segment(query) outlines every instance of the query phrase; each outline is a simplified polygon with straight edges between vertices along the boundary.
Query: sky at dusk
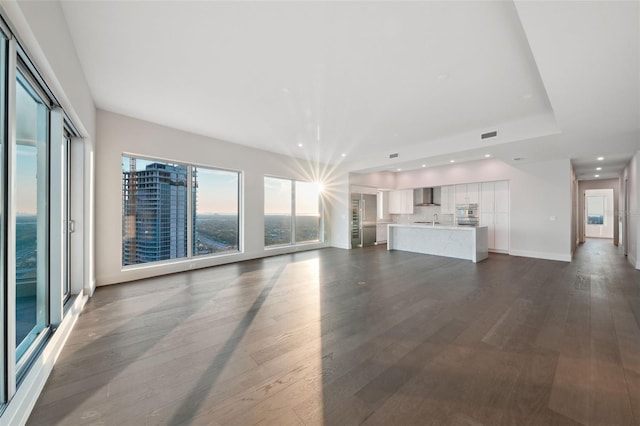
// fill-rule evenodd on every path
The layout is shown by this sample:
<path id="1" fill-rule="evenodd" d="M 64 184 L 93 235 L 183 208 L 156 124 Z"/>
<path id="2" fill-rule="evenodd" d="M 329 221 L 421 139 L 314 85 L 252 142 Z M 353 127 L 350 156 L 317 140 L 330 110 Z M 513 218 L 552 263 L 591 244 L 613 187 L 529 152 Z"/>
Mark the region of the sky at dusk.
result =
<path id="1" fill-rule="evenodd" d="M 238 214 L 238 204 L 239 172 L 219 170 L 197 167 L 197 204 L 196 208 L 197 214 L 219 214 L 223 215 Z M 265 195 L 265 215 L 288 215 L 291 211 L 291 199 L 292 185 L 290 180 L 265 177 L 264 181 Z M 319 215 L 319 185 L 315 183 L 295 182 L 296 188 L 296 215 Z M 147 160 L 136 158 L 136 170 L 143 170 L 149 165 L 159 161 Z M 127 172 L 130 168 L 130 157 L 123 156 L 122 170 Z"/>

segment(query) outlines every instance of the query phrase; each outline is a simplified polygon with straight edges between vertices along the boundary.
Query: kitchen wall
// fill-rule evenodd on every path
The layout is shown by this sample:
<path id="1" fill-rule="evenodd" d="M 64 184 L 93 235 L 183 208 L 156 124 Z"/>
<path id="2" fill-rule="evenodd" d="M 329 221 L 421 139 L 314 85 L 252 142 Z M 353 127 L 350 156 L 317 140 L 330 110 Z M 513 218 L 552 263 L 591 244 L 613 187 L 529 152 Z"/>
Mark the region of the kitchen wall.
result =
<path id="1" fill-rule="evenodd" d="M 293 161 L 291 157 L 267 152 L 182 131 L 109 112 L 99 110 L 97 124 L 98 143 L 96 149 L 96 238 L 99 243 L 96 248 L 96 277 L 98 285 L 115 283 L 175 272 L 307 249 L 327 246 L 329 239 L 324 243 L 264 249 L 264 175 L 303 180 L 314 180 L 325 167 L 300 160 Z M 242 175 L 241 203 L 243 221 L 244 253 L 190 259 L 181 259 L 174 262 L 122 269 L 122 221 L 121 202 L 122 153 L 241 171 Z M 332 205 L 341 205 L 344 188 L 338 179 L 328 180 L 324 184 L 327 192 L 326 202 L 328 211 Z M 330 213 L 325 218 L 325 235 L 332 235 Z"/>
<path id="2" fill-rule="evenodd" d="M 412 223 L 420 221 L 432 221 L 434 213 L 438 215 L 438 221 L 442 224 L 454 224 L 454 215 L 450 214 L 441 214 L 441 206 L 414 206 L 414 214 L 394 214 L 390 215 L 394 223 L 402 223 L 400 224 Z"/>
<path id="3" fill-rule="evenodd" d="M 568 159 L 539 162 L 506 162 L 496 159 L 484 160 L 396 173 L 395 177 L 396 189 L 423 187 L 432 187 L 466 183 L 508 180 L 510 189 L 510 254 L 531 257 L 555 260 L 570 261 L 572 253 L 571 246 L 572 203 L 571 194 L 571 165 Z"/>

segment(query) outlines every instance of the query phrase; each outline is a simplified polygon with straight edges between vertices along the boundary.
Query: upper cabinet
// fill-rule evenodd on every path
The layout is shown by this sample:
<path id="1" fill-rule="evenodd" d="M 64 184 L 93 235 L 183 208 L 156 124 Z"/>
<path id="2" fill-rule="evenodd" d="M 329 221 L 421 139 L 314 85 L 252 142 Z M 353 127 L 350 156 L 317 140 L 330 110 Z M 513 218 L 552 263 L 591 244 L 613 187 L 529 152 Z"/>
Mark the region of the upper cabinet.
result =
<path id="1" fill-rule="evenodd" d="M 397 190 L 389 192 L 389 214 L 414 214 L 414 194 L 413 189 L 408 189 L 406 190 Z"/>
<path id="2" fill-rule="evenodd" d="M 452 184 L 451 186 L 444 186 L 440 188 L 441 192 L 441 197 L 440 201 L 441 207 L 441 214 L 455 214 L 455 188 Z"/>
<path id="3" fill-rule="evenodd" d="M 470 183 L 464 184 L 455 185 L 455 204 L 470 204 L 472 203 L 479 204 L 479 183 Z"/>

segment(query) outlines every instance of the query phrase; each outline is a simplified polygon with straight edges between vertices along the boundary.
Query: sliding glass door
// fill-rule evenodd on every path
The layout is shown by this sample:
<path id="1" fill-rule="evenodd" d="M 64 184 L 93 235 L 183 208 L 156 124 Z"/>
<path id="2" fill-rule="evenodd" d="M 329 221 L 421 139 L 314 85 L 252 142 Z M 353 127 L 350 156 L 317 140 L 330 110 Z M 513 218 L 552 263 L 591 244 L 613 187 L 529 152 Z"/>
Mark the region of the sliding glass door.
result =
<path id="1" fill-rule="evenodd" d="M 70 178 L 71 162 L 70 150 L 72 141 L 78 134 L 38 71 L 0 16 L 0 287 L 0 413 L 32 372 L 38 373 L 38 358 L 63 320 L 65 313 L 65 302 L 76 300 L 71 296 L 81 291 L 81 284 L 74 288 L 69 285 Z"/>
<path id="2" fill-rule="evenodd" d="M 49 266 L 49 240 L 48 236 L 49 218 L 49 192 L 48 109 L 43 100 L 22 72 L 18 71 L 16 82 L 16 123 L 14 188 L 15 194 L 15 302 L 15 330 L 16 360 L 19 365 L 25 355 L 49 324 Z"/>

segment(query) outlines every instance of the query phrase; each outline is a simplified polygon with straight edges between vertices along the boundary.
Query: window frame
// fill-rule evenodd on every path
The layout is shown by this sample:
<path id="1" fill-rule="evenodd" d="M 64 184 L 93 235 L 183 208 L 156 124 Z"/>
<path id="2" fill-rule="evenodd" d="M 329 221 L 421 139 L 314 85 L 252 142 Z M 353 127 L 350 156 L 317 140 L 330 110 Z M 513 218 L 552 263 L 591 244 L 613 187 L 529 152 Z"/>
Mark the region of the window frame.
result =
<path id="1" fill-rule="evenodd" d="M 243 171 L 191 162 L 182 161 L 147 155 L 128 152 L 123 152 L 120 156 L 121 160 L 126 157 L 139 159 L 145 161 L 167 163 L 175 165 L 181 165 L 187 167 L 186 211 L 187 227 L 186 231 L 187 243 L 186 251 L 187 255 L 183 257 L 128 265 L 124 265 L 122 261 L 124 253 L 124 246 L 122 240 L 120 245 L 121 249 L 121 270 L 124 271 L 189 262 L 196 260 L 200 261 L 206 259 L 238 255 L 244 253 L 243 222 L 244 224 L 243 205 L 243 189 L 244 175 Z M 199 255 L 194 255 L 193 250 L 193 234 L 195 223 L 195 211 L 193 211 L 193 199 L 192 195 L 193 187 L 193 181 L 192 177 L 194 168 L 200 168 L 218 171 L 232 172 L 238 174 L 238 250 L 234 251 L 218 253 L 211 253 Z M 122 191 L 120 195 L 121 203 L 121 214 L 124 213 L 124 199 Z M 124 237 L 124 222 L 122 219 L 121 223 L 123 228 L 121 230 Z"/>
<path id="2" fill-rule="evenodd" d="M 238 250 L 218 253 L 198 254 L 193 254 L 193 241 L 191 245 L 193 259 L 204 259 L 212 257 L 221 257 L 221 256 L 238 254 L 243 252 L 243 240 L 244 242 L 243 221 L 244 214 L 243 207 L 243 190 L 244 186 L 243 181 L 243 172 L 239 170 L 209 166 L 196 163 L 191 163 L 191 174 L 194 169 L 206 169 L 210 170 L 237 174 L 237 213 L 238 245 Z M 198 212 L 194 211 L 194 220 Z M 196 223 L 194 221 L 193 228 L 195 230 Z M 189 181 L 193 182 L 192 177 Z"/>
<path id="3" fill-rule="evenodd" d="M 309 240 L 297 242 L 296 229 L 296 219 L 297 215 L 296 208 L 296 182 L 313 184 L 314 183 L 320 185 L 319 183 L 305 180 L 284 177 L 272 175 L 263 175 L 263 218 L 267 216 L 264 210 L 266 205 L 265 179 L 276 179 L 290 182 L 291 188 L 291 200 L 290 223 L 291 230 L 290 235 L 290 241 L 287 243 L 272 244 L 266 245 L 266 222 L 263 227 L 263 246 L 264 250 L 271 250 L 285 247 L 310 245 L 317 244 L 323 244 L 325 241 L 324 231 L 325 221 L 325 212 L 324 199 L 322 195 L 322 191 L 318 191 L 318 211 L 319 217 L 318 236 L 318 240 Z"/>

